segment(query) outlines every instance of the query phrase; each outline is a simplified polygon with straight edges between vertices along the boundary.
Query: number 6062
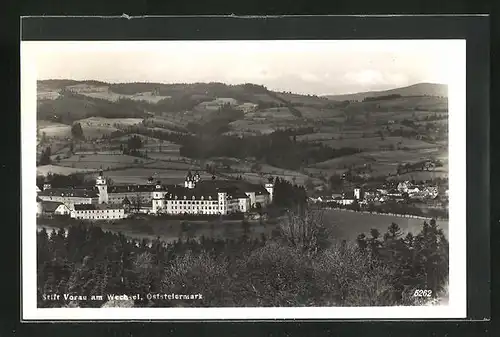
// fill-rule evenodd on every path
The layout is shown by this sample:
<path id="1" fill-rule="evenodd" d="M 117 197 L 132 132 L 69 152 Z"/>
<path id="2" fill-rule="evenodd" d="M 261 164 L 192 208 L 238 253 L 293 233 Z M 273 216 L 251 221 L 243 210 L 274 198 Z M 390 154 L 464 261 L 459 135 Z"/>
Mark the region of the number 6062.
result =
<path id="1" fill-rule="evenodd" d="M 413 296 L 416 297 L 431 297 L 432 295 L 432 290 L 428 290 L 416 289 L 414 292 Z"/>

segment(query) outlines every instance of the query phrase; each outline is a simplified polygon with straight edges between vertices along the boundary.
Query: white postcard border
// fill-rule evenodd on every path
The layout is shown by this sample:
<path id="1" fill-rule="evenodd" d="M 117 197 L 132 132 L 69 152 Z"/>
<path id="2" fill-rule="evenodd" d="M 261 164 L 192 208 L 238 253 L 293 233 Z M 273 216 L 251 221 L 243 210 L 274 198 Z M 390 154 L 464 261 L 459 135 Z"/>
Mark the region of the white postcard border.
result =
<path id="1" fill-rule="evenodd" d="M 22 226 L 21 230 L 22 242 L 22 317 L 23 321 L 38 320 L 173 320 L 196 319 L 200 320 L 243 319 L 420 319 L 443 318 L 465 318 L 467 313 L 466 272 L 466 99 L 466 85 L 465 40 L 371 40 L 317 41 L 190 41 L 108 41 L 104 42 L 74 41 L 72 47 L 81 48 L 97 47 L 110 48 L 160 48 L 166 44 L 189 43 L 224 46 L 237 43 L 272 46 L 296 44 L 313 48 L 319 43 L 336 43 L 340 46 L 359 51 L 367 51 L 371 48 L 380 49 L 397 47 L 404 48 L 420 44 L 424 47 L 440 46 L 441 51 L 446 44 L 446 49 L 450 56 L 448 66 L 449 81 L 448 85 L 449 119 L 449 167 L 454 169 L 449 171 L 449 251 L 450 255 L 449 276 L 449 305 L 414 307 L 314 307 L 292 308 L 288 307 L 270 308 L 37 308 L 36 243 L 36 190 L 36 88 L 37 72 L 34 52 L 36 45 L 45 44 L 47 48 L 64 42 L 21 42 L 21 91 L 22 183 Z"/>

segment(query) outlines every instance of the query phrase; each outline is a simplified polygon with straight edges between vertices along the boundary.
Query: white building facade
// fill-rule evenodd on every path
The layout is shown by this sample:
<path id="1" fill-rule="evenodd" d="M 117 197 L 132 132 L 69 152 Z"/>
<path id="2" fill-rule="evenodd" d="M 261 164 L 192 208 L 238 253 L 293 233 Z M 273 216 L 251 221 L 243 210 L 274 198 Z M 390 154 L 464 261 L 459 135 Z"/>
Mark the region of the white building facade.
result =
<path id="1" fill-rule="evenodd" d="M 75 209 L 71 210 L 70 216 L 75 219 L 90 220 L 116 220 L 125 218 L 126 216 L 124 208 L 114 207 L 110 207 L 100 208 L 93 205 L 75 205 Z"/>

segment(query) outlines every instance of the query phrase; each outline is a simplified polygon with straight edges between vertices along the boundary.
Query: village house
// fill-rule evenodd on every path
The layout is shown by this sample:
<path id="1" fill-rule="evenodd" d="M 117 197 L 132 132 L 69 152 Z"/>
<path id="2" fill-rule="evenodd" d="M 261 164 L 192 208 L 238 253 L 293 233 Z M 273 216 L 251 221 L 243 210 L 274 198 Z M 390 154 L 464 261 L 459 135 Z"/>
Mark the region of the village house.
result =
<path id="1" fill-rule="evenodd" d="M 44 201 L 38 197 L 37 198 L 37 202 L 36 215 L 39 216 L 65 215 L 69 215 L 71 211 L 70 207 L 61 202 L 53 201 Z"/>
<path id="2" fill-rule="evenodd" d="M 235 108 L 242 111 L 245 113 L 253 112 L 257 109 L 258 105 L 253 103 L 246 102 L 242 104 L 241 104 Z"/>
<path id="3" fill-rule="evenodd" d="M 402 195 L 402 193 L 396 189 L 393 189 L 389 190 L 386 194 L 387 196 L 395 198 L 403 196 Z"/>
<path id="4" fill-rule="evenodd" d="M 400 192 L 402 193 L 406 193 L 411 186 L 411 183 L 409 181 L 405 181 L 403 182 L 399 182 L 396 189 Z"/>

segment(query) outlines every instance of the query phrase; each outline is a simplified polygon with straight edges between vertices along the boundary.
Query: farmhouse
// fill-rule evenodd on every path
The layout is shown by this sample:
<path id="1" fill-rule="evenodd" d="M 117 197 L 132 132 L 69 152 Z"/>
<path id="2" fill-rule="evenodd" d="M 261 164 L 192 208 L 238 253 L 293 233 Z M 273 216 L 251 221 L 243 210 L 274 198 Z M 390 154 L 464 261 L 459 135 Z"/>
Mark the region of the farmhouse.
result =
<path id="1" fill-rule="evenodd" d="M 41 199 L 37 197 L 37 210 L 36 212 L 37 216 L 44 215 L 69 215 L 70 213 L 70 209 L 68 206 L 61 202 L 53 201 L 44 201 Z"/>
<path id="2" fill-rule="evenodd" d="M 236 107 L 236 109 L 243 111 L 245 113 L 252 112 L 256 110 L 258 106 L 257 104 L 246 102 Z"/>
<path id="3" fill-rule="evenodd" d="M 238 105 L 238 101 L 232 98 L 218 98 L 212 101 L 204 102 L 203 102 L 199 104 L 199 106 L 205 109 L 210 110 L 216 110 L 226 105 L 234 106 Z"/>

